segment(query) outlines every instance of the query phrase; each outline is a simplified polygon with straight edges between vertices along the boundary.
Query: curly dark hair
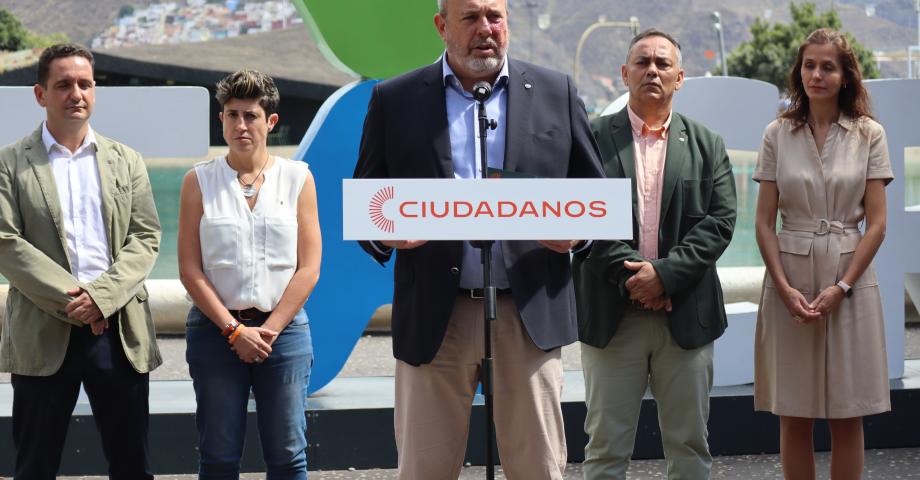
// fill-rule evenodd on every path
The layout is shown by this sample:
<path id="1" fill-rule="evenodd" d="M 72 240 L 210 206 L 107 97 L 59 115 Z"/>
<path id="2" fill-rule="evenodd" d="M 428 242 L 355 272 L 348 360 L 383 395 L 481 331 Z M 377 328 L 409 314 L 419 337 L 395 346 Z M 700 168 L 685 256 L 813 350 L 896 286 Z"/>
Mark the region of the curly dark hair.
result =
<path id="1" fill-rule="evenodd" d="M 788 83 L 789 107 L 779 116 L 792 120 L 798 125 L 804 124 L 807 120 L 810 108 L 801 73 L 805 49 L 810 45 L 821 45 L 832 44 L 838 49 L 838 60 L 842 70 L 844 79 L 842 87 L 838 94 L 838 105 L 841 112 L 855 119 L 862 117 L 872 118 L 869 96 L 862 82 L 863 77 L 858 59 L 852 48 L 846 35 L 833 29 L 827 28 L 821 28 L 811 33 L 799 48 L 794 65 L 789 75 Z"/>

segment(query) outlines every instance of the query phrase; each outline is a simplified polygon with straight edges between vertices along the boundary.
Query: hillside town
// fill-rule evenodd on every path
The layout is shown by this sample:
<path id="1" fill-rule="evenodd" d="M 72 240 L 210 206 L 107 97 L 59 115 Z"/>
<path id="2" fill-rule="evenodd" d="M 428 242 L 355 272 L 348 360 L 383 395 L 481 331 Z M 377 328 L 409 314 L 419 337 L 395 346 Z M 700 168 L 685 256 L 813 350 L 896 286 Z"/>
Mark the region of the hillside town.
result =
<path id="1" fill-rule="evenodd" d="M 91 41 L 91 49 L 102 49 L 142 45 L 188 43 L 228 38 L 283 29 L 304 22 L 290 1 L 282 0 L 272 0 L 264 2 L 241 2 L 237 0 L 230 0 L 220 3 L 209 3 L 204 0 L 189 0 L 185 2 L 156 3 L 144 8 L 124 7 L 113 24 Z"/>

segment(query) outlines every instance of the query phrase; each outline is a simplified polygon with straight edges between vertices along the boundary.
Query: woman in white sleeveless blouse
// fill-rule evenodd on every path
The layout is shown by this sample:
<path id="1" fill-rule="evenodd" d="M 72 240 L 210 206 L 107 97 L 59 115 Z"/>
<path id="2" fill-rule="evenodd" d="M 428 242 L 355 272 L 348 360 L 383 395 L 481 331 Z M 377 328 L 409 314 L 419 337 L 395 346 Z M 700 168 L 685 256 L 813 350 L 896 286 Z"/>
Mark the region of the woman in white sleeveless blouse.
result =
<path id="1" fill-rule="evenodd" d="M 216 98 L 222 107 L 223 136 L 229 147 L 228 154 L 197 165 L 184 178 L 180 203 L 178 247 L 181 280 L 194 303 L 187 320 L 187 359 L 196 394 L 200 452 L 199 479 L 238 479 L 250 392 L 254 393 L 263 455 L 269 480 L 306 479 L 304 395 L 312 363 L 312 345 L 307 317 L 302 308 L 319 278 L 321 247 L 314 180 L 306 164 L 268 155 L 266 138 L 277 122 L 278 92 L 271 78 L 257 71 L 240 70 L 218 82 Z"/>
<path id="2" fill-rule="evenodd" d="M 863 468 L 863 438 L 862 417 L 890 410 L 884 325 L 879 287 L 871 262 L 885 237 L 886 205 L 885 185 L 892 180 L 884 129 L 871 118 L 868 95 L 862 83 L 859 63 L 843 34 L 826 28 L 813 32 L 800 48 L 790 77 L 788 109 L 766 128 L 754 177 L 760 184 L 756 216 L 756 237 L 767 269 L 758 316 L 755 350 L 755 408 L 780 415 L 780 446 L 783 469 L 786 479 L 815 479 L 812 430 L 815 418 L 827 418 L 832 440 L 831 479 L 860 479 Z M 777 211 L 781 216 L 782 229 L 776 233 Z M 865 221 L 864 233 L 858 226 Z"/>

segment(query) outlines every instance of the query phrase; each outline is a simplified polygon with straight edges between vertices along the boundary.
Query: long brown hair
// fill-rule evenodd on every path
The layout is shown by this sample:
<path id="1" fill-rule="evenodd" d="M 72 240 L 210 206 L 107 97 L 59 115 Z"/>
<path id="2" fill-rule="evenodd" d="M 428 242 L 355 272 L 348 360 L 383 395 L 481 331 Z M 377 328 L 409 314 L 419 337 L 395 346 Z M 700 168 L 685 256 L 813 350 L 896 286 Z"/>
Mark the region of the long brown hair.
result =
<path id="1" fill-rule="evenodd" d="M 806 123 L 809 110 L 809 102 L 802 79 L 801 69 L 803 64 L 804 51 L 810 45 L 819 45 L 832 44 L 838 49 L 838 61 L 843 72 L 844 82 L 838 93 L 838 106 L 841 112 L 855 119 L 862 117 L 872 118 L 871 108 L 868 94 L 862 82 L 862 74 L 859 62 L 846 36 L 840 32 L 829 28 L 821 28 L 811 33 L 799 48 L 794 65 L 789 75 L 788 84 L 789 105 L 780 116 L 791 120 L 799 125 Z"/>

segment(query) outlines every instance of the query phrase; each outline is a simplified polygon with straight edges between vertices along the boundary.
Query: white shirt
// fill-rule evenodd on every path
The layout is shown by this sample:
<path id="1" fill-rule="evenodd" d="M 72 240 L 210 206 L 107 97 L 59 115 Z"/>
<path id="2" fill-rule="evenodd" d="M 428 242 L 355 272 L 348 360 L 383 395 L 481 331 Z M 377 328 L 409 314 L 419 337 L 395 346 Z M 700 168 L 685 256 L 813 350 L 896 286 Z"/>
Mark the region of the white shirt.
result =
<path id="1" fill-rule="evenodd" d="M 274 156 L 274 164 L 264 171 L 264 182 L 260 189 L 254 209 L 250 210 L 237 179 L 236 173 L 222 156 L 196 165 L 195 169 L 202 195 L 203 213 L 199 227 L 203 269 L 225 306 L 232 310 L 255 308 L 265 312 L 271 311 L 277 306 L 297 267 L 297 202 L 309 171 L 307 164 Z"/>
<path id="2" fill-rule="evenodd" d="M 71 272 L 80 282 L 89 283 L 93 281 L 111 266 L 110 249 L 103 217 L 101 184 L 96 159 L 97 144 L 93 129 L 89 129 L 81 145 L 73 152 L 57 142 L 43 122 L 42 139 L 47 152 L 58 192 Z"/>

